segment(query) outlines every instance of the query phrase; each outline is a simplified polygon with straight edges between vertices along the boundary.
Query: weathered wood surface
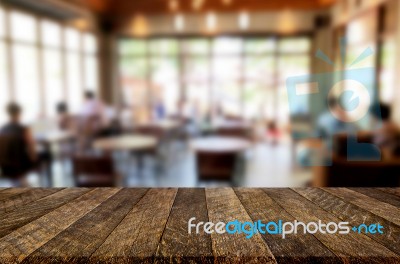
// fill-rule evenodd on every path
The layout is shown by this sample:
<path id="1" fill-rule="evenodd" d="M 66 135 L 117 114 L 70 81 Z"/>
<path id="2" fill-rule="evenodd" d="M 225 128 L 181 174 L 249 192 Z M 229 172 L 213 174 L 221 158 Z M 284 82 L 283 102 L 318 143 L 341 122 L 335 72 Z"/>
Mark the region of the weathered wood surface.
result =
<path id="1" fill-rule="evenodd" d="M 400 263 L 400 189 L 374 188 L 363 189 L 331 188 L 270 189 L 227 188 L 207 189 L 130 189 L 108 188 L 89 189 L 85 188 L 55 189 L 10 189 L 0 189 L 0 263 L 188 263 L 375 263 Z M 227 222 L 237 220 L 244 222 L 297 221 L 312 222 L 350 222 L 348 226 L 379 223 L 384 226 L 384 234 L 370 234 L 351 232 L 347 234 L 307 234 L 287 235 L 284 240 L 279 234 L 257 233 L 248 239 L 245 234 L 207 234 L 202 228 L 198 234 L 188 232 L 188 222 L 191 217 L 196 217 L 194 224 L 201 222 Z"/>

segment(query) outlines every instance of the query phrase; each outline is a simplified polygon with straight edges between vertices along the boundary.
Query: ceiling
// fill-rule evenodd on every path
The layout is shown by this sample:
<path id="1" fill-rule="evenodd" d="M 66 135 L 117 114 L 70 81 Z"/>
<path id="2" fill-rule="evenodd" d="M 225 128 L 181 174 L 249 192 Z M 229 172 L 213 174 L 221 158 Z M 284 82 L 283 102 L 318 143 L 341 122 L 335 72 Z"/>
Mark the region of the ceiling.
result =
<path id="1" fill-rule="evenodd" d="M 291 9 L 298 10 L 312 10 L 326 8 L 333 4 L 337 0 L 78 0 L 89 7 L 90 9 L 103 16 L 110 18 L 131 16 L 137 14 L 161 14 L 179 12 L 186 13 L 211 11 L 218 12 L 235 12 L 246 11 L 250 12 L 257 11 L 267 11 Z"/>

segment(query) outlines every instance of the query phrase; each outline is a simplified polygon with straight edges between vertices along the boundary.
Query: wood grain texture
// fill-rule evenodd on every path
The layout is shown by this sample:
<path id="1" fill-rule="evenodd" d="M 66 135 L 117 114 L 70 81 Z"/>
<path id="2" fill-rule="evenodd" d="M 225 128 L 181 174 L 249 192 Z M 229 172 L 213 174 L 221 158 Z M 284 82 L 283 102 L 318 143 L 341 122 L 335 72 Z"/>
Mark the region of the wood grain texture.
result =
<path id="1" fill-rule="evenodd" d="M 204 189 L 179 189 L 169 218 L 163 235 L 156 254 L 156 263 L 171 263 L 190 262 L 213 263 L 213 258 L 211 240 L 211 236 L 202 230 L 199 234 L 193 234 L 195 231 L 194 229 L 192 234 L 188 233 L 188 221 L 193 217 L 197 218 L 193 223 L 204 222 L 208 222 L 207 207 L 205 193 Z"/>
<path id="2" fill-rule="evenodd" d="M 336 263 L 341 260 L 335 255 L 311 234 L 307 234 L 299 236 L 290 236 L 284 239 L 283 240 L 281 235 L 272 235 L 267 233 L 262 235 L 267 243 L 271 251 L 278 262 L 303 263 Z M 287 212 L 279 205 L 270 198 L 266 193 L 259 189 L 237 188 L 234 190 L 253 221 L 261 220 L 264 224 L 271 221 L 278 222 L 279 220 L 292 222 L 296 219 Z"/>
<path id="3" fill-rule="evenodd" d="M 398 263 L 398 255 L 389 250 L 385 247 L 364 235 L 358 235 L 351 233 L 345 235 L 335 234 L 326 234 L 316 233 L 313 235 L 327 247 L 346 262 L 391 263 Z M 327 212 L 292 190 L 288 189 L 264 189 L 265 192 L 276 202 L 286 209 L 286 211 L 296 218 L 296 220 L 306 222 L 317 222 L 320 220 L 325 223 L 333 222 L 337 223 L 341 221 L 340 219 L 327 213 Z"/>
<path id="4" fill-rule="evenodd" d="M 118 189 L 112 188 L 105 188 L 103 189 L 96 189 L 89 192 L 84 192 L 84 195 L 58 208 L 28 224 L 21 227 L 10 234 L 2 238 L 0 242 L 1 261 L 11 263 L 17 261 L 19 262 L 24 260 L 28 255 L 61 232 L 84 215 L 89 212 L 118 191 Z"/>
<path id="5" fill-rule="evenodd" d="M 394 252 L 400 255 L 400 227 L 387 220 L 372 213 L 332 194 L 323 190 L 314 188 L 307 188 L 305 189 L 293 189 L 298 193 L 320 207 L 344 221 L 348 221 L 351 226 L 357 225 L 357 226 L 363 223 L 368 225 L 379 223 L 384 226 L 384 235 L 366 234 L 372 239 L 380 243 Z"/>
<path id="6" fill-rule="evenodd" d="M 0 201 L 7 200 L 9 198 L 14 196 L 25 192 L 31 190 L 28 188 L 5 188 L 7 189 L 2 189 L 0 192 Z"/>
<path id="7" fill-rule="evenodd" d="M 230 263 L 234 262 L 247 263 L 276 263 L 276 261 L 268 246 L 262 238 L 260 234 L 255 234 L 251 239 L 247 239 L 244 233 L 231 235 L 227 233 L 221 234 L 211 233 L 213 251 L 216 263 Z M 231 188 L 221 188 L 217 189 L 206 189 L 206 195 L 209 220 L 214 223 L 222 222 L 227 223 L 231 221 L 237 220 L 241 222 L 250 222 L 252 221 L 237 196 Z"/>
<path id="8" fill-rule="evenodd" d="M 136 263 L 151 263 L 156 252 L 158 244 L 161 238 L 178 189 L 151 189 L 146 194 L 133 208 L 109 236 L 101 246 L 94 253 L 91 258 L 91 261 L 95 262 L 100 260 L 110 262 L 117 262 L 126 261 Z"/>
<path id="9" fill-rule="evenodd" d="M 89 189 L 72 188 L 70 189 L 65 189 L 45 197 L 27 205 L 20 207 L 17 209 L 8 213 L 2 215 L 0 221 L 0 238 L 10 233 L 16 229 L 36 219 L 69 202 L 74 199 L 75 199 L 89 191 Z"/>
<path id="10" fill-rule="evenodd" d="M 62 189 L 47 189 L 39 188 L 37 189 L 30 189 L 14 195 L 4 200 L 0 200 L 0 216 L 5 213 L 12 211 L 17 208 L 19 207 L 30 203 L 55 193 L 61 190 Z"/>
<path id="11" fill-rule="evenodd" d="M 400 263 L 400 225 L 396 222 L 399 217 L 397 189 L 349 189 L 343 188 L 257 189 L 239 188 L 193 189 L 128 189 L 110 188 L 88 189 L 0 189 L 0 239 L 0 263 L 200 263 L 391 263 Z M 188 232 L 188 220 L 195 216 L 194 224 L 210 221 L 214 223 L 231 221 L 252 222 L 260 220 L 264 223 L 274 221 L 331 222 L 349 222 L 349 226 L 376 223 L 384 225 L 384 235 L 359 234 L 352 231 L 348 234 L 304 234 L 301 227 L 297 235 L 288 235 L 283 240 L 281 234 L 255 234 L 250 238 L 246 238 L 246 234 L 206 234 L 202 228 L 199 234 Z"/>
<path id="12" fill-rule="evenodd" d="M 378 190 L 388 193 L 398 196 L 400 196 L 400 188 L 377 188 Z"/>
<path id="13" fill-rule="evenodd" d="M 351 203 L 356 205 L 381 217 L 397 225 L 400 225 L 400 208 L 380 201 L 376 199 L 346 188 L 324 188 L 324 190 Z"/>
<path id="14" fill-rule="evenodd" d="M 387 203 L 394 206 L 399 208 L 400 206 L 400 197 L 396 195 L 385 192 L 375 188 L 348 188 L 350 189 L 357 192 L 361 193 L 365 195 L 373 198 L 382 202 Z"/>
<path id="15" fill-rule="evenodd" d="M 93 253 L 103 242 L 133 207 L 143 196 L 148 189 L 123 189 L 103 202 L 93 210 L 64 230 L 44 245 L 38 249 L 26 259 L 26 263 L 39 263 L 43 261 L 50 262 L 59 262 L 78 263 L 87 262 Z M 105 199 L 110 195 L 105 195 Z"/>

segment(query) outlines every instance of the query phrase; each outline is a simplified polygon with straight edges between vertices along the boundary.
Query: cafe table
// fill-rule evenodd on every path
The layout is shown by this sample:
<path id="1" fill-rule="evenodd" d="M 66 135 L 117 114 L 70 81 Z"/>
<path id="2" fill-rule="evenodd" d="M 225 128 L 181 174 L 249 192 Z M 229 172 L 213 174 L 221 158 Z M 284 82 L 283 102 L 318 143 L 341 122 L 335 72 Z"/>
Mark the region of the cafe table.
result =
<path id="1" fill-rule="evenodd" d="M 69 142 L 75 138 L 75 134 L 73 132 L 61 130 L 52 130 L 54 129 L 47 131 L 43 131 L 39 133 L 35 133 L 34 136 L 36 142 L 37 142 L 39 149 L 41 148 L 43 149 L 45 153 L 52 153 L 52 146 L 57 145 Z M 50 161 L 48 161 L 46 165 L 46 169 L 48 185 L 51 186 L 53 185 L 53 177 L 52 160 L 50 157 Z"/>
<path id="2" fill-rule="evenodd" d="M 94 141 L 93 146 L 94 149 L 104 152 L 108 154 L 114 152 L 129 152 L 135 155 L 137 159 L 138 163 L 137 163 L 139 174 L 141 174 L 143 170 L 143 153 L 150 150 L 154 150 L 157 146 L 157 140 L 155 137 L 142 135 L 138 134 L 131 134 L 129 135 L 124 135 L 98 139 Z M 129 174 L 129 168 L 126 173 Z M 129 161 L 127 161 L 128 167 L 129 165 Z M 126 179 L 128 176 L 126 174 Z"/>
<path id="3" fill-rule="evenodd" d="M 339 188 L 284 188 L 280 189 L 260 188 L 204 188 L 134 189 L 114 188 L 14 189 L 0 189 L 0 263 L 7 263 L 212 263 L 400 263 L 400 188 L 371 188 L 367 189 Z M 189 234 L 188 224 L 191 218 L 194 225 L 201 222 L 226 223 L 237 220 L 241 222 L 292 222 L 296 220 L 306 223 L 321 221 L 325 223 L 347 222 L 350 227 L 362 224 L 383 226 L 383 235 L 350 230 L 347 234 L 331 233 L 307 233 L 289 234 L 283 239 L 281 234 L 255 233 L 249 239 L 245 233 L 228 234 L 206 233 L 202 226 L 197 234 L 193 226 Z"/>

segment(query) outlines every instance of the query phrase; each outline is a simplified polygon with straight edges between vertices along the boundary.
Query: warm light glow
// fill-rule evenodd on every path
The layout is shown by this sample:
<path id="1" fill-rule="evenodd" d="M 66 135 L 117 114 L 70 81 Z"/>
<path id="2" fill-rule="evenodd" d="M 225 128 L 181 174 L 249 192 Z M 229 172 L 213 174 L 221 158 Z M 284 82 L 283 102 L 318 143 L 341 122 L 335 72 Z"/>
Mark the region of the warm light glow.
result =
<path id="1" fill-rule="evenodd" d="M 222 0 L 223 4 L 226 5 L 230 5 L 232 2 L 232 0 Z"/>
<path id="2" fill-rule="evenodd" d="M 179 4 L 178 0 L 170 0 L 169 3 L 169 7 L 171 11 L 177 11 L 179 7 Z"/>
<path id="3" fill-rule="evenodd" d="M 148 35 L 149 31 L 149 27 L 148 22 L 145 16 L 141 15 L 136 15 L 133 20 L 131 30 L 133 35 L 138 36 L 144 36 Z"/>
<path id="4" fill-rule="evenodd" d="M 288 34 L 295 32 L 297 25 L 295 14 L 290 10 L 286 10 L 281 13 L 278 23 L 279 27 L 279 30 L 281 33 Z"/>
<path id="5" fill-rule="evenodd" d="M 248 29 L 249 25 L 249 14 L 246 12 L 241 12 L 239 15 L 239 28 L 244 30 L 247 29 Z"/>
<path id="6" fill-rule="evenodd" d="M 201 8 L 204 2 L 204 0 L 191 0 L 193 1 L 192 3 L 192 7 L 195 11 L 196 10 L 202 9 Z"/>
<path id="7" fill-rule="evenodd" d="M 177 15 L 176 14 L 174 23 L 175 25 L 175 29 L 178 31 L 182 31 L 184 29 L 185 23 L 183 15 Z"/>
<path id="8" fill-rule="evenodd" d="M 207 29 L 211 31 L 215 30 L 217 26 L 217 18 L 215 14 L 213 13 L 208 13 L 206 19 Z"/>

